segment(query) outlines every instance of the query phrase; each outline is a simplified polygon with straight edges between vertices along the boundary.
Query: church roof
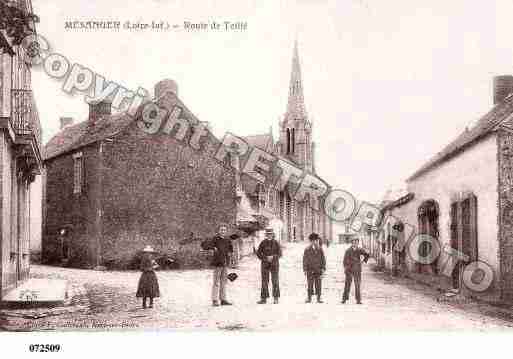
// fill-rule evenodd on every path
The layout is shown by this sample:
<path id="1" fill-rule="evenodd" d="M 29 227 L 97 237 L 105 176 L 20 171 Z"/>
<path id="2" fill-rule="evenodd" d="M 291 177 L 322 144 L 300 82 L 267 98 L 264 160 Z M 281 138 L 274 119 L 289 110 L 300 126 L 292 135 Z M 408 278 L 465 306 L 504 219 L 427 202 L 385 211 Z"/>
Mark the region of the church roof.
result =
<path id="1" fill-rule="evenodd" d="M 483 138 L 488 134 L 494 131 L 506 121 L 513 119 L 513 96 L 511 95 L 503 101 L 497 104 L 486 114 L 477 121 L 476 125 L 471 128 L 464 131 L 434 156 L 411 176 L 406 181 L 410 181 L 420 176 L 440 164 L 455 156 L 468 148 Z"/>
<path id="2" fill-rule="evenodd" d="M 255 135 L 245 136 L 242 137 L 250 146 L 259 148 L 260 149 L 268 152 L 272 152 L 272 148 L 273 140 L 272 136 L 269 132 L 268 134 L 259 134 Z"/>

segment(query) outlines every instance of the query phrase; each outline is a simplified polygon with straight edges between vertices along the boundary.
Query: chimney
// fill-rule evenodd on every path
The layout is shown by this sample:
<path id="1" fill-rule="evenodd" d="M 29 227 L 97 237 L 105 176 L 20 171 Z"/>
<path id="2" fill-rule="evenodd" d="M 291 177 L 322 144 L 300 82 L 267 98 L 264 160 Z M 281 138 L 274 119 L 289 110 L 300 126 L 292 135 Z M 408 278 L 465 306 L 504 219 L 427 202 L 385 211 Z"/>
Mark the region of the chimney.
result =
<path id="1" fill-rule="evenodd" d="M 178 94 L 178 87 L 177 83 L 173 80 L 169 79 L 164 79 L 156 84 L 154 88 L 154 93 L 157 100 L 163 96 L 166 92 L 170 92 L 177 96 Z"/>
<path id="2" fill-rule="evenodd" d="M 102 118 L 111 115 L 111 106 L 112 104 L 110 100 L 101 100 L 103 101 L 95 102 L 90 102 L 89 105 L 89 115 L 88 120 L 90 124 L 93 124 Z"/>
<path id="3" fill-rule="evenodd" d="M 60 117 L 60 130 L 64 129 L 65 127 L 72 126 L 74 122 L 74 119 L 71 117 Z"/>
<path id="4" fill-rule="evenodd" d="M 507 96 L 513 93 L 513 75 L 502 75 L 500 76 L 495 76 L 493 80 L 493 84 L 494 90 L 493 97 L 494 105 L 504 101 Z"/>

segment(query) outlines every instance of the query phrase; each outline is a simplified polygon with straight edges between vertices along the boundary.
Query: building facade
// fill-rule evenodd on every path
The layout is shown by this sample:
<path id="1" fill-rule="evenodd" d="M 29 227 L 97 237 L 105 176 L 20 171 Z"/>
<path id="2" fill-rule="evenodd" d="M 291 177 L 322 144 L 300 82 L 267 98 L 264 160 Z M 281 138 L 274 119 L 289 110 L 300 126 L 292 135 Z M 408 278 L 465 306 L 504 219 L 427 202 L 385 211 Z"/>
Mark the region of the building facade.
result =
<path id="1" fill-rule="evenodd" d="M 199 151 L 189 144 L 199 121 L 178 98 L 176 84 L 170 80 L 164 80 L 155 87 L 158 106 L 170 112 L 177 108 L 181 109 L 180 119 L 186 120 L 192 125 L 188 127 L 163 124 L 161 130 L 152 135 L 139 128 L 140 112 L 134 119 L 125 114 L 110 115 L 109 103 L 91 104 L 88 121 L 64 127 L 45 147 L 45 171 L 43 261 L 85 268 L 101 266 L 122 268 L 127 266 L 138 251 L 149 244 L 162 253 L 174 253 L 184 265 L 195 265 L 201 258 L 199 242 L 191 239 L 213 236 L 222 222 L 232 228 L 236 226 L 238 206 L 235 171 L 228 161 L 220 162 L 213 157 L 221 144 L 209 131 L 201 139 Z M 182 141 L 176 136 L 178 131 L 185 131 Z M 71 122 L 64 118 L 63 125 Z"/>
<path id="2" fill-rule="evenodd" d="M 41 155 L 41 128 L 32 90 L 30 65 L 24 61 L 25 50 L 20 44 L 24 37 L 35 32 L 34 22 L 38 19 L 33 15 L 31 0 L 21 1 L 0 1 L 0 10 L 2 21 L 0 32 L 0 194 L 0 299 L 9 291 L 15 288 L 29 277 L 30 257 L 30 230 L 31 216 L 40 214 L 30 212 L 30 186 L 40 172 L 42 162 Z"/>
<path id="3" fill-rule="evenodd" d="M 388 268 L 402 267 L 411 273 L 423 275 L 437 281 L 442 286 L 451 287 L 466 292 L 468 288 L 463 285 L 462 278 L 467 263 L 479 261 L 486 263 L 493 272 L 493 282 L 487 292 L 471 294 L 511 301 L 513 297 L 513 214 L 511 210 L 513 201 L 513 119 L 513 76 L 499 76 L 494 79 L 494 107 L 475 124 L 472 128 L 468 128 L 407 180 L 407 194 L 384 206 L 385 215 L 393 215 L 401 225 L 412 225 L 418 234 L 428 234 L 438 240 L 441 248 L 446 247 L 455 249 L 468 257 L 467 261 L 459 261 L 449 277 L 442 274 L 444 267 L 451 259 L 445 250 L 429 264 L 418 264 L 406 253 L 396 253 L 387 249 L 394 245 L 385 246 Z M 390 235 L 396 236 L 398 232 L 389 228 L 385 228 L 385 238 L 390 241 Z"/>
<path id="4" fill-rule="evenodd" d="M 291 164 L 316 177 L 325 184 L 329 191 L 330 185 L 317 175 L 315 163 L 315 144 L 313 140 L 313 127 L 307 113 L 304 98 L 302 77 L 297 42 L 294 46 L 286 112 L 279 124 L 279 135 L 276 142 L 271 131 L 269 133 L 243 137 L 248 144 L 261 149 Z M 255 207 L 259 208 L 264 207 L 270 219 L 279 222 L 280 236 L 284 241 L 305 241 L 310 233 L 315 232 L 321 236 L 324 242 L 333 241 L 333 221 L 325 214 L 323 199 L 306 197 L 304 201 L 298 201 L 291 194 L 294 190 L 289 186 L 282 190 L 276 185 L 267 183 L 256 185 L 253 181 L 249 180 L 244 182 L 243 188 Z"/>

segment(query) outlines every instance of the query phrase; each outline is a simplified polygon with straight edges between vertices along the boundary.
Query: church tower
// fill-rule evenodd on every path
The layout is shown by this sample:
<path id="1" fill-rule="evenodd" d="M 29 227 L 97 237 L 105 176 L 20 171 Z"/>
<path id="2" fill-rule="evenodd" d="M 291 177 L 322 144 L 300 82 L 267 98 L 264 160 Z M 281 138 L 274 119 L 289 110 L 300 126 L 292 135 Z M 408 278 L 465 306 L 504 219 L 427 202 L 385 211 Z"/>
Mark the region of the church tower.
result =
<path id="1" fill-rule="evenodd" d="M 280 124 L 280 145 L 279 147 L 281 155 L 290 159 L 298 166 L 310 172 L 315 172 L 314 163 L 314 144 L 311 140 L 312 128 L 312 124 L 308 119 L 308 115 L 305 107 L 303 89 L 297 42 L 297 40 L 294 45 L 291 74 L 289 86 L 289 93 L 287 106 L 287 110 Z"/>

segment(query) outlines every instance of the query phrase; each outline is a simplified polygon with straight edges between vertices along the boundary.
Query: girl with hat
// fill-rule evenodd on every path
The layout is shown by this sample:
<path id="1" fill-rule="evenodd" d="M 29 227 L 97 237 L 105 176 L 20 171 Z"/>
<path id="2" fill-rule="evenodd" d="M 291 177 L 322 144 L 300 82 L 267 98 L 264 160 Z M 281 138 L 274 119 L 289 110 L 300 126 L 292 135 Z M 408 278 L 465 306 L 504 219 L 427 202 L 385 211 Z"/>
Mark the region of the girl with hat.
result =
<path id="1" fill-rule="evenodd" d="M 155 271 L 154 271 L 158 266 L 153 258 L 154 252 L 153 248 L 150 246 L 146 246 L 143 250 L 143 255 L 141 261 L 141 266 L 142 274 L 139 280 L 138 287 L 136 295 L 137 298 L 142 298 L 142 304 L 143 308 L 146 308 L 146 303 L 148 297 L 150 301 L 149 306 L 151 309 L 153 306 L 153 298 L 160 296 L 158 280 Z"/>

